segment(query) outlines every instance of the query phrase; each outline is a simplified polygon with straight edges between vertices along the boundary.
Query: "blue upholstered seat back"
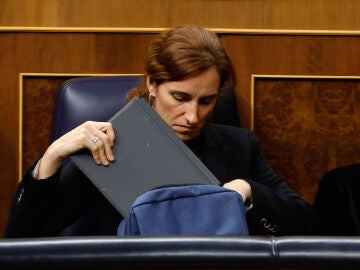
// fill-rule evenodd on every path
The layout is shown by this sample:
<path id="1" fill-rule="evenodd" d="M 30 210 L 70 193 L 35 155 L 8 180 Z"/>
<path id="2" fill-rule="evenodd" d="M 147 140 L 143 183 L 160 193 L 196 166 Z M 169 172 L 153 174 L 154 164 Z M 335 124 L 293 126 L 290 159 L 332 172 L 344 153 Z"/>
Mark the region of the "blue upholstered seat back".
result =
<path id="1" fill-rule="evenodd" d="M 97 121 L 106 121 L 116 112 L 124 106 L 126 102 L 125 98 L 127 91 L 136 86 L 142 77 L 141 75 L 128 75 L 124 76 L 112 76 L 90 77 L 83 77 L 71 79 L 65 82 L 61 85 L 57 94 L 55 108 L 53 118 L 50 142 L 82 123 L 88 120 Z"/>

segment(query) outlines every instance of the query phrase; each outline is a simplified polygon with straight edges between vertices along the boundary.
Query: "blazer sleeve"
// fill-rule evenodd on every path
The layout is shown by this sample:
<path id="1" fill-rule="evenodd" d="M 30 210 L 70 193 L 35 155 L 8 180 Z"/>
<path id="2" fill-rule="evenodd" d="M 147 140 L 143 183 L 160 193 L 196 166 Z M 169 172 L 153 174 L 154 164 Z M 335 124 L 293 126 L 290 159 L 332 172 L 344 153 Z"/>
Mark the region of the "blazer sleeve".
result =
<path id="1" fill-rule="evenodd" d="M 314 211 L 312 207 L 307 203 L 286 184 L 283 180 L 278 177 L 264 157 L 257 139 L 253 132 L 249 130 L 249 140 L 251 156 L 251 173 L 252 177 L 249 181 L 252 189 L 253 201 L 253 205 L 252 209 L 248 211 L 248 221 L 251 234 L 293 235 L 312 234 Z"/>
<path id="2" fill-rule="evenodd" d="M 70 224 L 86 210 L 92 202 L 96 201 L 96 193 L 94 188 L 81 172 L 75 168 L 70 164 L 54 175 L 46 179 L 39 181 L 33 178 L 32 174 L 35 164 L 27 171 L 19 185 L 14 195 L 7 224 L 4 233 L 4 237 L 38 237 L 55 236 Z"/>

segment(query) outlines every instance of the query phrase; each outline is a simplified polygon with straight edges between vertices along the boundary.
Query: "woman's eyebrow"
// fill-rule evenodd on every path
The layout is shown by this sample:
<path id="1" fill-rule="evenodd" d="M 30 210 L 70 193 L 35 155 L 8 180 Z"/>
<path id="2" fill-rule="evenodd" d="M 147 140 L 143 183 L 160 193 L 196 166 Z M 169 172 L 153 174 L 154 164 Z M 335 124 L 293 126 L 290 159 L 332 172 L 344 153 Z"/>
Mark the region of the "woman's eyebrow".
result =
<path id="1" fill-rule="evenodd" d="M 172 89 L 174 90 L 170 90 L 171 93 L 180 94 L 188 94 L 188 93 L 184 91 L 178 90 Z"/>
<path id="2" fill-rule="evenodd" d="M 217 94 L 211 94 L 206 96 L 200 97 L 203 98 L 215 98 L 219 96 L 219 94 L 215 93 Z"/>
<path id="3" fill-rule="evenodd" d="M 171 94 L 180 95 L 192 97 L 193 96 L 189 93 L 185 91 L 177 90 L 170 90 L 170 92 Z M 215 94 L 212 94 L 204 96 L 199 97 L 199 99 L 214 98 L 218 97 L 220 95 L 217 93 L 213 93 Z"/>
<path id="4" fill-rule="evenodd" d="M 170 93 L 173 95 L 179 95 L 191 97 L 193 96 L 189 93 L 184 91 L 178 90 L 170 90 Z"/>

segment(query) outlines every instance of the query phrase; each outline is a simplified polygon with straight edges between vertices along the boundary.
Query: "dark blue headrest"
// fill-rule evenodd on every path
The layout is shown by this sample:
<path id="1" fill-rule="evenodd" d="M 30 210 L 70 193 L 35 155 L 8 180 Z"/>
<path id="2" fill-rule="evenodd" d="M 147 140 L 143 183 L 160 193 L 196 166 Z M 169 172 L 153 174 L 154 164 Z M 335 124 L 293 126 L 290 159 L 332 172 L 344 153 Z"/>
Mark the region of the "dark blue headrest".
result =
<path id="1" fill-rule="evenodd" d="M 89 120 L 96 121 L 106 121 L 115 113 L 125 105 L 126 92 L 137 85 L 142 76 L 140 75 L 130 75 L 128 76 L 112 76 L 90 77 L 83 77 L 68 80 L 61 85 L 57 94 L 55 108 L 53 116 L 51 131 L 50 142 L 51 142 L 70 130 L 82 123 Z"/>

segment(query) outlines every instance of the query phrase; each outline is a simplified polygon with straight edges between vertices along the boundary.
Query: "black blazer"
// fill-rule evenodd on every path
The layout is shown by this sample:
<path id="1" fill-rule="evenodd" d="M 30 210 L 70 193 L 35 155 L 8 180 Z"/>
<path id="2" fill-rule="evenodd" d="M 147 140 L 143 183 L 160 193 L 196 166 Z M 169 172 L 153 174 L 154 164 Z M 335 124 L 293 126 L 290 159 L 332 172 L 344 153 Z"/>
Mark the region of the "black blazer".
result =
<path id="1" fill-rule="evenodd" d="M 327 235 L 360 236 L 360 198 L 359 194 L 360 186 L 360 164 L 352 164 L 336 168 L 326 173 L 322 180 L 320 181 L 318 191 L 315 200 L 314 208 L 315 208 L 321 221 L 321 232 L 325 232 Z"/>
<path id="2" fill-rule="evenodd" d="M 283 182 L 273 171 L 263 156 L 257 138 L 252 131 L 235 127 L 209 124 L 204 127 L 200 137 L 195 144 L 188 144 L 192 149 L 219 180 L 223 183 L 236 179 L 247 179 L 252 187 L 253 199 L 253 206 L 247 213 L 247 218 L 250 234 L 263 235 L 271 234 L 275 235 L 308 234 L 312 233 L 311 221 L 314 215 L 313 209 Z M 53 176 L 45 180 L 39 181 L 32 178 L 32 168 L 26 173 L 15 194 L 9 219 L 5 232 L 5 237 L 26 237 L 64 235 L 115 235 L 117 227 L 122 218 L 110 204 L 83 174 L 69 161 Z M 76 225 L 66 228 L 75 221 Z"/>

